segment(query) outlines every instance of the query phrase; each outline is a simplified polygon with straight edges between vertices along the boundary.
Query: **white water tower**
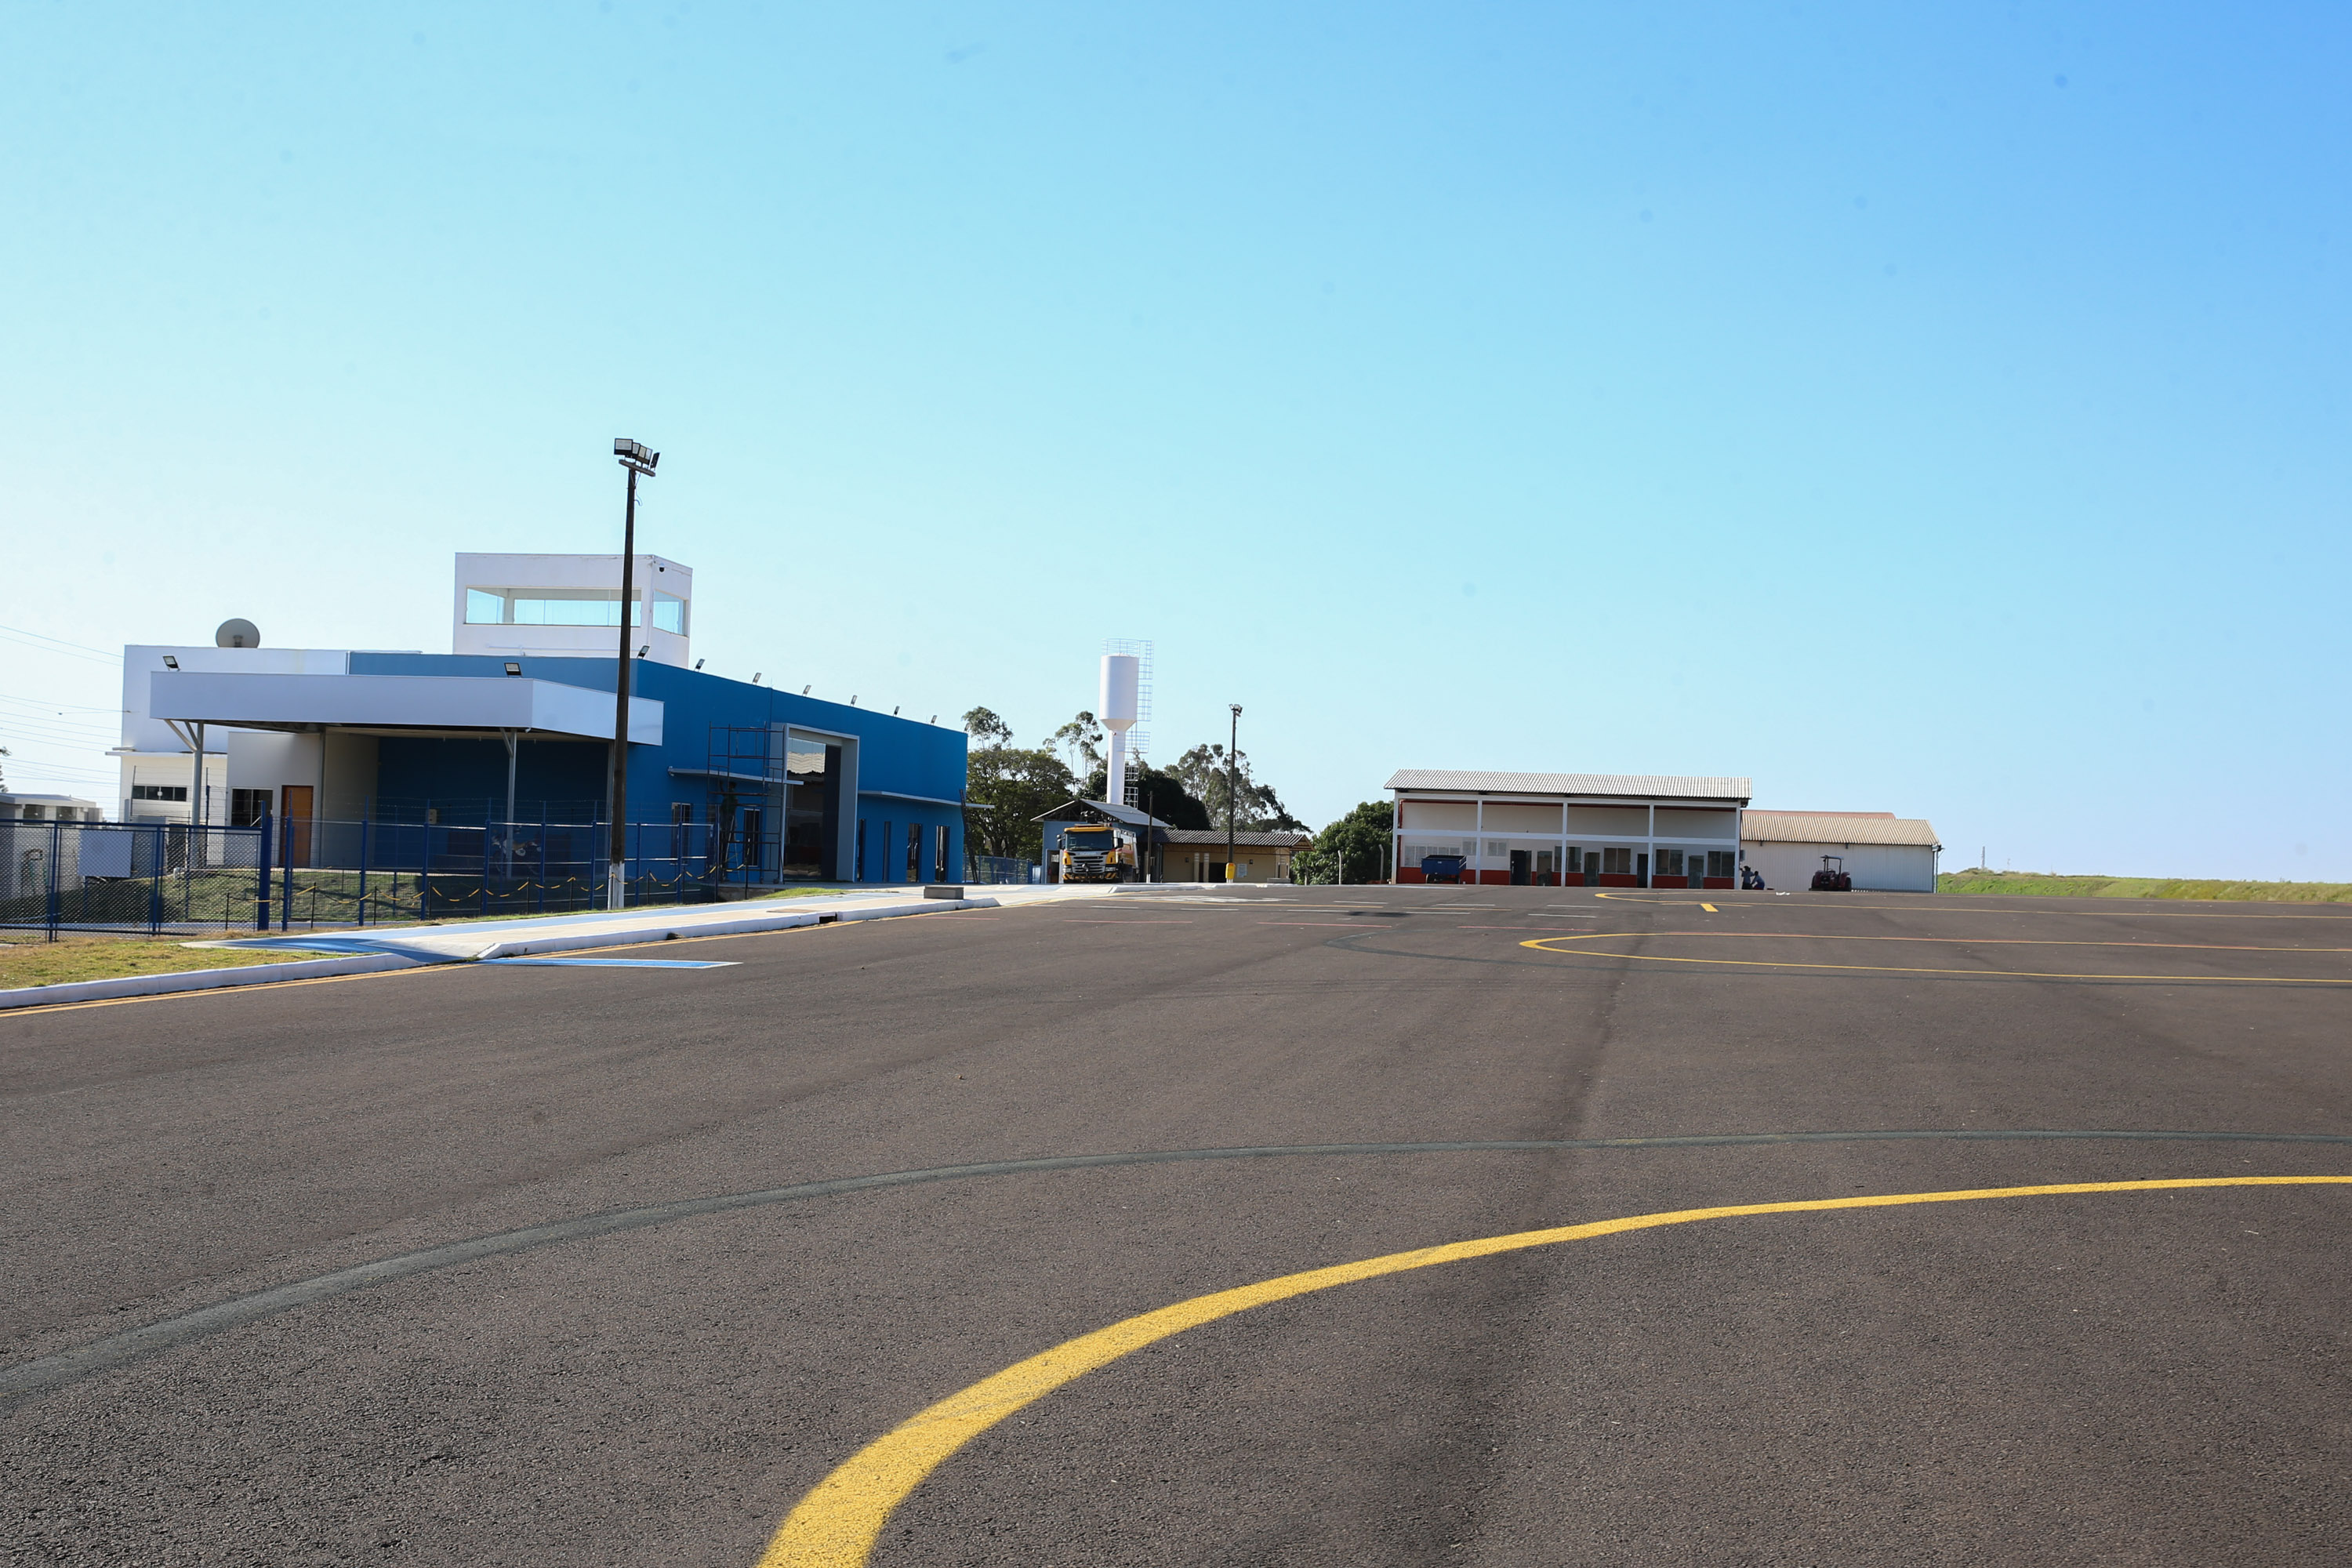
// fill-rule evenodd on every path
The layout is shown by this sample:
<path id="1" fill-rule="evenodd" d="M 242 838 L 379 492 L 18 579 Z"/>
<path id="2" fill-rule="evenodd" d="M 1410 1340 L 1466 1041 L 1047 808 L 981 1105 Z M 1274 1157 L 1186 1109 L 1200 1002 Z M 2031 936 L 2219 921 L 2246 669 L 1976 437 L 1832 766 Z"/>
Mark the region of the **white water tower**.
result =
<path id="1" fill-rule="evenodd" d="M 1114 804 L 1124 804 L 1129 732 L 1137 723 L 1139 710 L 1139 658 L 1133 654 L 1108 653 L 1102 656 L 1097 718 L 1109 733 L 1108 770 L 1103 800 Z"/>

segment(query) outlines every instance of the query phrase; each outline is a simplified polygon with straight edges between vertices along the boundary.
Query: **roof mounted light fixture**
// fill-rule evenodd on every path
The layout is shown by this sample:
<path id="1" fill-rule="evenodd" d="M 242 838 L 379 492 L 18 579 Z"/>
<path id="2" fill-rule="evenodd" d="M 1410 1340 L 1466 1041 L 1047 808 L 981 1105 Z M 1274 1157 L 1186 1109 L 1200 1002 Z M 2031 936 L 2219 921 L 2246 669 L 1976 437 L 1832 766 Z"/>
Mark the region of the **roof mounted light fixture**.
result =
<path id="1" fill-rule="evenodd" d="M 755 685 L 760 684 L 761 678 L 761 672 L 756 672 L 751 679 L 751 683 Z"/>
<path id="2" fill-rule="evenodd" d="M 802 694 L 804 696 L 808 695 L 813 689 L 813 682 L 804 684 Z"/>
<path id="3" fill-rule="evenodd" d="M 635 655 L 639 659 L 646 657 L 649 651 L 649 645 L 640 645 Z"/>
<path id="4" fill-rule="evenodd" d="M 504 674 L 509 677 L 520 677 L 521 669 L 520 663 L 515 661 L 504 661 Z"/>
<path id="5" fill-rule="evenodd" d="M 695 670 L 698 671 L 702 669 L 706 660 L 701 658 L 698 658 L 694 666 Z"/>
<path id="6" fill-rule="evenodd" d="M 648 477 L 652 476 L 658 463 L 659 454 L 646 447 L 642 443 L 627 438 L 616 438 L 614 444 L 614 453 L 624 467 Z"/>
<path id="7" fill-rule="evenodd" d="M 175 671 L 179 669 L 179 665 L 175 657 L 169 654 L 163 656 L 163 661 L 166 668 Z"/>

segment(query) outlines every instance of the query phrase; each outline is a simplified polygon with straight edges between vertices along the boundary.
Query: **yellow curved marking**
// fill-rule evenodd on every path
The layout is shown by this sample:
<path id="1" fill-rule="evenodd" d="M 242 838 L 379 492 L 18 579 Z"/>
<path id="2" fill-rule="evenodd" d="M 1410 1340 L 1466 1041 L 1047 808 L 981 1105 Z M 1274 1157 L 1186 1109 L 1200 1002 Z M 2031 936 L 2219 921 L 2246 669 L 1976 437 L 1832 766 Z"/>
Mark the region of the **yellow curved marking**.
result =
<path id="1" fill-rule="evenodd" d="M 2227 951 L 2339 954 L 2347 949 L 2241 947 L 2220 944 L 2168 944 L 2029 939 L 1992 939 L 1860 936 L 1824 936 L 1818 933 L 1685 931 L 1681 932 L 1601 932 L 1538 938 L 1521 942 L 1521 946 L 1562 955 L 1702 965 L 1981 977 L 2058 978 L 2108 982 L 2175 983 L 2183 982 L 2309 985 L 2352 984 L 2352 978 L 2330 977 L 2089 973 L 2063 972 L 2011 972 L 1984 969 L 1810 963 L 1775 960 L 1743 960 L 1638 953 L 1606 952 L 1560 944 L 1652 936 L 1695 937 L 1725 940 L 1810 940 L 1837 942 L 1923 942 L 1951 945 L 2025 945 L 2116 946 L 2145 951 Z"/>
<path id="2" fill-rule="evenodd" d="M 2276 920 L 2352 920 L 2352 910 L 2342 908 L 2288 913 L 2242 913 L 2210 910 L 2151 910 L 2130 908 L 2014 908 L 1927 901 L 1896 906 L 1874 906 L 1851 902 L 1842 894 L 1822 904 L 1782 905 L 1771 901 L 1780 895 L 1768 891 L 1762 898 L 1734 898 L 1718 889 L 1717 897 L 1739 909 L 1783 908 L 1894 911 L 1936 915 L 2021 916 L 2102 916 L 2119 919 Z M 1650 897 L 1596 890 L 1595 898 L 1663 905 L 1685 904 L 1693 900 Z M 2114 904 L 2197 900 L 2093 900 L 2085 896 L 2081 902 Z M 1939 897 L 1946 900 L 2002 895 L 1923 895 L 1923 899 Z M 2007 895 L 2051 900 L 2050 895 Z"/>
<path id="3" fill-rule="evenodd" d="M 1633 1231 L 1729 1217 L 2018 1197 L 2243 1186 L 2352 1184 L 2352 1175 L 2288 1175 L 2143 1180 L 1933 1192 L 1759 1204 L 1655 1213 L 1449 1244 L 1301 1272 L 1181 1301 L 1080 1336 L 999 1372 L 917 1414 L 844 1463 L 806 1494 L 773 1536 L 759 1561 L 759 1568 L 862 1568 L 893 1510 L 945 1460 L 1004 1417 L 1101 1366 L 1166 1338 L 1243 1310 L 1345 1284 L 1435 1265 Z"/>

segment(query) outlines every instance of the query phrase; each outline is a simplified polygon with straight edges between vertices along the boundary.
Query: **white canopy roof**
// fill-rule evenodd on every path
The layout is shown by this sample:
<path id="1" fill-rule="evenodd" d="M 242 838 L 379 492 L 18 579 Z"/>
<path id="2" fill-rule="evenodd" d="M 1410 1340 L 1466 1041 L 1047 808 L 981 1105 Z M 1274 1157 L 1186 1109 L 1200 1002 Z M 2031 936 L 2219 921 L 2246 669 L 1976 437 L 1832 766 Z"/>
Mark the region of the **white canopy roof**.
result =
<path id="1" fill-rule="evenodd" d="M 509 730 L 608 742 L 613 738 L 615 703 L 612 692 L 529 678 L 245 673 L 158 671 L 151 677 L 149 712 L 153 718 L 254 729 L 305 731 L 329 728 L 386 732 L 484 735 Z M 659 745 L 663 738 L 663 702 L 632 696 L 628 739 L 632 743 Z"/>

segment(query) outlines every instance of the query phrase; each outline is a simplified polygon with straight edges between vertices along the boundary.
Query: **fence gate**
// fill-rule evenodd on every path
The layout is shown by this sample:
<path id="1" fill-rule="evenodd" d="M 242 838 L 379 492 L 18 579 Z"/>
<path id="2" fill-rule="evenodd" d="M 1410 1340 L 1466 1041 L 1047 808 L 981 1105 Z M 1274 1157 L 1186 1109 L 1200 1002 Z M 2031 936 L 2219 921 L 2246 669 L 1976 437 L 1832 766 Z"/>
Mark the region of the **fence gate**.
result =
<path id="1" fill-rule="evenodd" d="M 68 931 L 207 934 L 265 925 L 271 888 L 269 836 L 265 826 L 192 826 L 183 824 L 124 824 L 0 819 L 0 928 L 45 930 L 51 937 Z"/>

